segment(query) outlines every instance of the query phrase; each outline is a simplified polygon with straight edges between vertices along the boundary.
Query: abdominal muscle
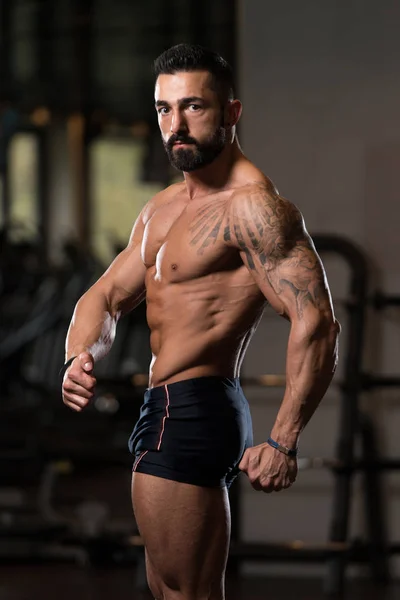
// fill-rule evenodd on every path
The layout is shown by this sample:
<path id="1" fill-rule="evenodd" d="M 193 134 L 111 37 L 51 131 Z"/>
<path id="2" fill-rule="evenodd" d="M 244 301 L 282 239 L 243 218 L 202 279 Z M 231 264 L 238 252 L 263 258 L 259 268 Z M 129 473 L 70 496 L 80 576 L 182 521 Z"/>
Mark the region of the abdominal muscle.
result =
<path id="1" fill-rule="evenodd" d="M 216 375 L 227 377 L 238 377 L 244 352 L 260 318 L 265 301 L 261 297 L 255 285 L 230 288 L 226 281 L 220 285 L 205 285 L 195 281 L 170 284 L 161 284 L 154 281 L 147 286 L 147 320 L 151 332 L 150 341 L 153 357 L 150 368 L 149 388 L 191 378 Z"/>

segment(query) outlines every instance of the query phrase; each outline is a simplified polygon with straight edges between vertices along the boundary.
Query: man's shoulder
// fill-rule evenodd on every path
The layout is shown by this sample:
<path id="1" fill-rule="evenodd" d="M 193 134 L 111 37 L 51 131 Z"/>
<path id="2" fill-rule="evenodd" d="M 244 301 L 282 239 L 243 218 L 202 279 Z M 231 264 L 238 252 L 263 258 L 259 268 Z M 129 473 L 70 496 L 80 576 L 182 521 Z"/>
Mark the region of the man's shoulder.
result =
<path id="1" fill-rule="evenodd" d="M 269 178 L 265 178 L 254 182 L 250 182 L 235 189 L 231 198 L 231 212 L 238 218 L 254 218 L 258 217 L 267 222 L 270 227 L 273 223 L 276 226 L 290 226 L 303 218 L 297 206 L 287 199 L 280 195 L 275 185 Z"/>
<path id="2" fill-rule="evenodd" d="M 248 182 L 235 188 L 232 193 L 231 200 L 232 207 L 237 210 L 238 209 L 252 206 L 254 208 L 261 209 L 271 203 L 275 203 L 280 198 L 278 190 L 270 179 L 265 177 L 266 178 Z"/>

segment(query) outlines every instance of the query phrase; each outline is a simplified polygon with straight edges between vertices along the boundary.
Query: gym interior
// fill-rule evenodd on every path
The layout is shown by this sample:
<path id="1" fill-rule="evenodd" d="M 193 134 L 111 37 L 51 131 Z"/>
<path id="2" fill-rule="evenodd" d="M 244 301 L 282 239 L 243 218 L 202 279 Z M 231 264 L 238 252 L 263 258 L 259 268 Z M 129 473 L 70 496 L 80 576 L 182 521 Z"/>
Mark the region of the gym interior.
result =
<path id="1" fill-rule="evenodd" d="M 242 474 L 231 489 L 232 534 L 227 571 L 227 600 L 313 600 L 331 597 L 370 600 L 400 597 L 400 258 L 398 173 L 400 161 L 400 81 L 398 76 L 400 5 L 396 0 L 331 2 L 282 0 L 170 0 L 0 0 L 0 598 L 16 600 L 151 598 L 146 583 L 143 544 L 132 514 L 130 491 L 132 460 L 126 444 L 141 407 L 151 355 L 144 303 L 122 320 L 111 353 L 96 366 L 97 392 L 93 404 L 79 415 L 62 404 L 59 371 L 64 362 L 65 337 L 76 301 L 126 245 L 135 217 L 152 196 L 181 177 L 169 164 L 162 145 L 154 108 L 152 62 L 164 49 L 181 42 L 198 43 L 216 50 L 232 64 L 244 109 L 238 133 L 244 153 L 273 180 L 281 194 L 299 206 L 327 272 L 337 318 L 341 322 L 340 359 L 333 383 L 300 440 L 299 475 L 294 487 L 276 494 L 257 493 Z M 267 307 L 243 362 L 241 380 L 252 411 L 255 444 L 267 438 L 283 394 L 288 324 Z"/>

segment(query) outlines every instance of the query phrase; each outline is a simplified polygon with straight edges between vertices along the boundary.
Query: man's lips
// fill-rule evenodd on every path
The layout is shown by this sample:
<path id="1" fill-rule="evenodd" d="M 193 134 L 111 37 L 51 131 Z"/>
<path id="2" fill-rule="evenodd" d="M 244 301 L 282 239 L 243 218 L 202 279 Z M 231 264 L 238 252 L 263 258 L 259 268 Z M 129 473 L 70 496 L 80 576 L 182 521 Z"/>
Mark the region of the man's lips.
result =
<path id="1" fill-rule="evenodd" d="M 180 146 L 193 145 L 193 143 L 189 142 L 176 142 L 172 145 L 176 146 Z"/>

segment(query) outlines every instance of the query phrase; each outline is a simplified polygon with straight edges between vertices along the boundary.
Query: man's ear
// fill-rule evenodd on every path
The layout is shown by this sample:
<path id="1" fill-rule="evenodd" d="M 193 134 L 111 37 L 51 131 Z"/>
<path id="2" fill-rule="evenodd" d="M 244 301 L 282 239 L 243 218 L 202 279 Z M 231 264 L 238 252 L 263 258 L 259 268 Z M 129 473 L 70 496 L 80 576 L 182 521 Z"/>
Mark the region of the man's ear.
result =
<path id="1" fill-rule="evenodd" d="M 229 102 L 226 109 L 225 127 L 231 128 L 236 126 L 240 118 L 242 111 L 242 103 L 236 99 Z"/>

